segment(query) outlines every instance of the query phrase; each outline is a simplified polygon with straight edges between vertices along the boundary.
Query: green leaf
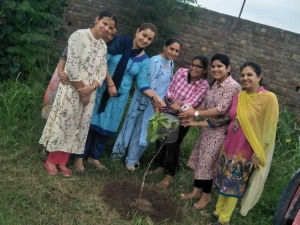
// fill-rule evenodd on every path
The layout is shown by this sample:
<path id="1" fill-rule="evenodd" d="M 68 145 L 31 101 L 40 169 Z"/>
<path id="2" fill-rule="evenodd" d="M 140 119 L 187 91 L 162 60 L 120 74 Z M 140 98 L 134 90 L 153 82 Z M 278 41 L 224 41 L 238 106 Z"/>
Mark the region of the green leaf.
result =
<path id="1" fill-rule="evenodd" d="M 152 136 L 150 140 L 151 143 L 155 142 L 159 137 L 159 135 L 157 134 L 153 136 Z"/>
<path id="2" fill-rule="evenodd" d="M 14 74 L 15 73 L 19 71 L 19 67 L 17 66 L 11 66 L 10 68 L 10 72 Z"/>
<path id="3" fill-rule="evenodd" d="M 1 72 L 1 74 L 5 74 L 9 72 L 9 66 L 2 66 L 0 70 Z"/>
<path id="4" fill-rule="evenodd" d="M 6 58 L 5 57 L 1 57 L 3 58 L 0 58 L 0 64 L 3 65 L 8 64 L 8 62 Z"/>
<path id="5" fill-rule="evenodd" d="M 160 124 L 167 129 L 169 129 L 170 128 L 169 123 L 164 121 L 160 121 Z"/>
<path id="6" fill-rule="evenodd" d="M 2 32 L 5 34 L 11 34 L 13 30 L 13 27 L 9 25 L 5 25 L 2 29 Z"/>

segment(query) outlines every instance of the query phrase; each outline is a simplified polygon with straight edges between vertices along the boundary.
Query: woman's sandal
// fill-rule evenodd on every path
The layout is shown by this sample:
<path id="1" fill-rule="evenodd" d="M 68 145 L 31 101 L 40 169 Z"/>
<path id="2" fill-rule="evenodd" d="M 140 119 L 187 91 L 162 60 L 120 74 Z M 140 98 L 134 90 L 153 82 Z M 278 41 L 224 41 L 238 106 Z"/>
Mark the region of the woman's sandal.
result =
<path id="1" fill-rule="evenodd" d="M 78 166 L 77 164 L 77 160 L 79 159 L 75 159 L 74 166 L 76 171 L 79 172 L 84 172 L 85 168 L 82 164 L 82 166 Z"/>
<path id="2" fill-rule="evenodd" d="M 135 166 L 132 166 L 126 165 L 127 170 L 131 171 L 135 171 Z"/>
<path id="3" fill-rule="evenodd" d="M 205 204 L 200 205 L 196 203 L 192 206 L 197 210 L 201 210 L 205 208 L 211 201 L 211 197 L 209 197 L 209 198 L 206 202 Z"/>
<path id="4" fill-rule="evenodd" d="M 149 175 L 158 174 L 163 174 L 164 172 L 164 168 L 162 167 L 158 167 L 154 170 L 150 170 L 147 174 Z"/>
<path id="5" fill-rule="evenodd" d="M 188 197 L 186 196 L 190 194 L 191 193 L 184 194 L 186 193 L 181 193 L 180 195 L 183 201 L 184 200 L 192 199 L 196 198 L 200 198 L 201 195 L 199 194 L 198 196 L 194 197 Z"/>
<path id="6" fill-rule="evenodd" d="M 91 158 L 88 158 L 87 161 L 88 163 L 92 164 L 97 168 L 100 170 L 106 169 L 106 166 L 101 164 L 98 160 L 95 160 Z"/>
<path id="7" fill-rule="evenodd" d="M 58 174 L 59 172 L 60 171 L 56 168 L 52 169 L 51 167 L 50 169 L 49 163 L 47 160 L 44 164 L 46 169 L 49 174 L 54 175 Z"/>
<path id="8" fill-rule="evenodd" d="M 63 166 L 63 167 L 59 165 L 58 167 L 62 174 L 67 177 L 71 177 L 72 175 L 71 169 L 70 171 L 68 168 L 67 168 Z"/>
<path id="9" fill-rule="evenodd" d="M 172 176 L 168 175 L 166 175 L 164 179 L 155 185 L 160 188 L 168 188 L 171 184 L 172 182 L 173 184 L 174 178 Z"/>

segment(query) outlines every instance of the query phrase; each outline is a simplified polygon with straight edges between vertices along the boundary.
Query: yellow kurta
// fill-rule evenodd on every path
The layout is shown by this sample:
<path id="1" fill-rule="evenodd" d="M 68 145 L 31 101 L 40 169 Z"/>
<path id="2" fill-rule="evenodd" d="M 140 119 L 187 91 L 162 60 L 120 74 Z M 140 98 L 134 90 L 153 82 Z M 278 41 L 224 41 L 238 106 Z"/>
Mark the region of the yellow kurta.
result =
<path id="1" fill-rule="evenodd" d="M 72 84 L 66 85 L 59 84 L 58 91 L 46 124 L 41 138 L 39 143 L 44 145 L 49 152 L 58 151 L 79 154 L 83 153 L 88 132 L 95 101 L 96 91 L 92 92 L 90 99 L 90 103 L 84 106 L 76 89 Z M 78 30 L 71 35 L 68 41 L 68 56 L 65 69 L 71 81 L 81 81 L 81 80 L 87 84 L 92 84 L 94 80 L 97 80 L 101 86 L 105 78 L 107 66 L 106 61 L 106 56 L 107 48 L 105 43 L 102 39 L 96 40 L 89 29 L 85 29 L 83 30 Z"/>

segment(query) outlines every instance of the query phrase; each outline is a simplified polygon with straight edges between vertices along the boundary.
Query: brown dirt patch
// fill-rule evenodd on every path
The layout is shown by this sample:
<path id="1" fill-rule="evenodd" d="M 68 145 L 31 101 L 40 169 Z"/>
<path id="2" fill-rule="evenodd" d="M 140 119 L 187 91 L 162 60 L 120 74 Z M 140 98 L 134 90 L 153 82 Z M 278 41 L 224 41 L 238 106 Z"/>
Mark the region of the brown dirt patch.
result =
<path id="1" fill-rule="evenodd" d="M 106 184 L 102 193 L 103 198 L 106 203 L 111 207 L 117 211 L 120 215 L 126 219 L 132 219 L 133 215 L 146 217 L 151 219 L 151 221 L 155 223 L 172 224 L 172 222 L 176 221 L 178 222 L 182 220 L 182 213 L 181 208 L 175 203 L 173 199 L 167 196 L 166 197 L 167 193 L 163 193 L 161 192 L 146 186 L 144 188 L 142 196 L 144 207 L 140 208 L 142 209 L 132 207 L 133 203 L 137 201 L 140 191 L 141 183 L 137 183 L 133 181 L 113 181 Z"/>

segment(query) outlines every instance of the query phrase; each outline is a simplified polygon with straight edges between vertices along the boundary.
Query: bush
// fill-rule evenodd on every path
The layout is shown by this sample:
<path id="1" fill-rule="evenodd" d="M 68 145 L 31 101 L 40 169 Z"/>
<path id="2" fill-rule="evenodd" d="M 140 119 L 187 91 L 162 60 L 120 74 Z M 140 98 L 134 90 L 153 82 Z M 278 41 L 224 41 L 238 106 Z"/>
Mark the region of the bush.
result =
<path id="1" fill-rule="evenodd" d="M 15 79 L 21 71 L 20 79 L 26 79 L 28 74 L 33 71 L 38 74 L 39 69 L 45 67 L 49 61 L 48 58 L 54 49 L 53 49 L 55 38 L 62 34 L 61 29 L 62 20 L 61 19 L 66 4 L 64 0 L 10 0 L 1 1 L 0 20 L 0 66 L 1 80 L 9 78 Z"/>

